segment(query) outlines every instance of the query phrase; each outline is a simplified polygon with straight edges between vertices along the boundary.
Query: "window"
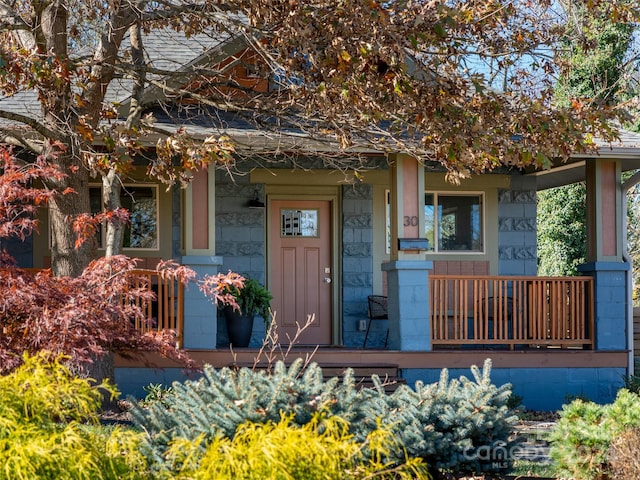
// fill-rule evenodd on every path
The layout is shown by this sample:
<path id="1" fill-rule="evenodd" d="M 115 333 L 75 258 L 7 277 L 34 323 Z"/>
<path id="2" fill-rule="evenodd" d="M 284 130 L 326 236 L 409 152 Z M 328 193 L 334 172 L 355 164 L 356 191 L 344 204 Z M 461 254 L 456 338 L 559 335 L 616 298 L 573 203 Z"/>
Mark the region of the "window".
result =
<path id="1" fill-rule="evenodd" d="M 142 249 L 159 249 L 158 232 L 158 188 L 154 185 L 126 184 L 121 191 L 120 198 L 122 207 L 129 211 L 130 221 L 125 227 L 123 248 Z M 95 213 L 100 211 L 102 203 L 101 198 L 101 187 L 90 187 L 90 194 L 91 210 Z M 103 232 L 98 232 L 97 239 L 100 248 L 104 248 L 103 240 L 104 236 Z"/>
<path id="2" fill-rule="evenodd" d="M 483 193 L 471 194 L 444 193 L 426 192 L 425 197 L 425 235 L 431 247 L 431 251 L 438 252 L 483 252 Z"/>
<path id="3" fill-rule="evenodd" d="M 306 210 L 301 210 L 281 209 L 281 237 L 318 237 L 318 209 Z"/>

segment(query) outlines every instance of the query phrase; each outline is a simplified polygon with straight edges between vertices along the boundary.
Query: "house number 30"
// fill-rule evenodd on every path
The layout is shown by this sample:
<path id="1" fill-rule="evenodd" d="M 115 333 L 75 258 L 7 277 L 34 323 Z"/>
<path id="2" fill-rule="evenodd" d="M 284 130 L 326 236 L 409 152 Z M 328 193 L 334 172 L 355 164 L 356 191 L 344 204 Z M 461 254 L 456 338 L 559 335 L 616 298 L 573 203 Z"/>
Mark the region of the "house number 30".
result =
<path id="1" fill-rule="evenodd" d="M 418 216 L 404 216 L 404 226 L 417 226 L 418 224 Z"/>

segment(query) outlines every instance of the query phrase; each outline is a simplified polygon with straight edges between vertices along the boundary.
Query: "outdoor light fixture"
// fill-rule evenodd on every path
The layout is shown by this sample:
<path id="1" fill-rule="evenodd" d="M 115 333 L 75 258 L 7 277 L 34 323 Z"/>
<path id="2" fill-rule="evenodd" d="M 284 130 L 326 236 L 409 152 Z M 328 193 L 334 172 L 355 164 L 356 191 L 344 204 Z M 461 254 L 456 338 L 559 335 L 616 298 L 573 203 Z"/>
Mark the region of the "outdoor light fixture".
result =
<path id="1" fill-rule="evenodd" d="M 250 208 L 258 209 L 265 208 L 265 203 L 260 200 L 259 198 L 259 194 L 258 189 L 254 190 L 254 198 L 249 201 L 247 205 Z"/>

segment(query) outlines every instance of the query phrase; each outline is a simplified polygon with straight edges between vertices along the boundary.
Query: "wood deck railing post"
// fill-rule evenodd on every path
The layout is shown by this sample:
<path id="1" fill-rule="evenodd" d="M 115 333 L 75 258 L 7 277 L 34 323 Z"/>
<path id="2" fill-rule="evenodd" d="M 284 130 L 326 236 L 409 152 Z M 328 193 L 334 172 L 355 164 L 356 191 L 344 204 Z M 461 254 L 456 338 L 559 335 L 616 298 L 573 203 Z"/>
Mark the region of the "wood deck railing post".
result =
<path id="1" fill-rule="evenodd" d="M 167 280 L 154 270 L 135 270 L 131 273 L 136 274 L 138 279 L 133 287 L 138 288 L 145 284 L 156 293 L 156 300 L 146 304 L 144 312 L 146 317 L 144 321 L 136 320 L 135 328 L 141 332 L 170 330 L 174 332 L 176 339 L 176 346 L 180 348 L 183 344 L 184 288 L 182 284 L 176 280 Z M 139 300 L 137 306 L 142 306 Z"/>

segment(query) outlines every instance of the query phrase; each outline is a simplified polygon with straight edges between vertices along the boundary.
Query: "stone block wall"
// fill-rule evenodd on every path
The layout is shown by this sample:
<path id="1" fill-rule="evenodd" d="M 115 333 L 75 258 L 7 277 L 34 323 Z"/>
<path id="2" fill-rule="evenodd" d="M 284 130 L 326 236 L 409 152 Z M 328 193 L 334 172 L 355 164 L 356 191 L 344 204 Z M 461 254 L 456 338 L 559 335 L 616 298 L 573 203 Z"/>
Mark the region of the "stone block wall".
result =
<path id="1" fill-rule="evenodd" d="M 499 233 L 498 237 L 499 247 L 499 260 L 498 275 L 537 275 L 537 259 L 536 218 L 537 212 L 535 179 L 513 175 L 511 181 L 511 188 L 499 190 L 498 194 L 499 200 L 498 215 Z"/>
<path id="2" fill-rule="evenodd" d="M 513 393 L 523 398 L 522 402 L 529 411 L 556 411 L 573 398 L 585 398 L 600 404 L 613 402 L 618 391 L 623 385 L 622 379 L 626 373 L 625 369 L 612 367 L 585 367 L 578 368 L 493 368 L 491 372 L 491 382 L 496 385 L 511 384 Z M 171 382 L 197 378 L 198 374 L 189 375 L 186 370 L 179 368 L 154 369 L 153 368 L 116 368 L 115 377 L 116 383 L 123 396 L 132 396 L 143 399 L 146 394 L 144 387 L 150 384 L 160 384 L 169 386 Z M 408 386 L 413 388 L 418 380 L 428 385 L 439 381 L 442 369 L 437 368 L 415 368 L 401 370 L 401 377 L 405 379 Z M 474 379 L 469 368 L 449 368 L 449 379 L 464 377 Z"/>
<path id="3" fill-rule="evenodd" d="M 373 186 L 368 184 L 358 184 L 342 186 L 342 290 L 343 342 L 345 347 L 362 347 L 365 333 L 358 330 L 359 321 L 367 318 L 367 297 L 373 293 Z M 367 348 L 383 347 L 386 334 L 387 326 L 387 321 L 377 321 L 372 324 L 371 329 L 367 342 Z"/>
<path id="4" fill-rule="evenodd" d="M 628 308 L 627 272 L 630 267 L 629 263 L 619 262 L 593 262 L 578 266 L 578 270 L 584 274 L 594 278 L 595 337 L 595 349 L 600 350 L 627 350 L 627 333 L 632 336 L 632 332 L 626 332 L 629 326 L 627 322 Z"/>
<path id="5" fill-rule="evenodd" d="M 622 387 L 622 380 L 626 372 L 624 368 L 606 367 L 585 367 L 578 368 L 493 368 L 491 372 L 491 382 L 496 385 L 511 384 L 513 393 L 521 397 L 523 403 L 528 410 L 545 411 L 555 411 L 561 409 L 562 405 L 575 398 L 585 398 L 598 403 L 609 403 L 614 400 L 618 389 Z M 401 375 L 412 388 L 418 380 L 427 384 L 438 382 L 442 369 L 426 369 L 403 369 Z M 450 379 L 462 376 L 473 378 L 469 369 L 452 368 L 448 370 Z"/>
<path id="6" fill-rule="evenodd" d="M 246 176 L 237 176 L 232 180 L 223 172 L 216 172 L 216 183 L 215 213 L 216 221 L 216 255 L 222 257 L 223 264 L 218 268 L 221 273 L 230 270 L 249 277 L 257 279 L 260 283 L 265 284 L 266 253 L 265 249 L 266 227 L 266 208 L 256 209 L 248 208 L 247 203 L 255 197 L 256 190 L 259 197 L 263 202 L 265 198 L 264 184 L 250 184 Z M 226 348 L 228 344 L 228 337 L 224 317 L 219 313 L 217 335 L 219 348 Z M 250 347 L 260 346 L 264 337 L 265 329 L 263 322 L 256 318 Z"/>

